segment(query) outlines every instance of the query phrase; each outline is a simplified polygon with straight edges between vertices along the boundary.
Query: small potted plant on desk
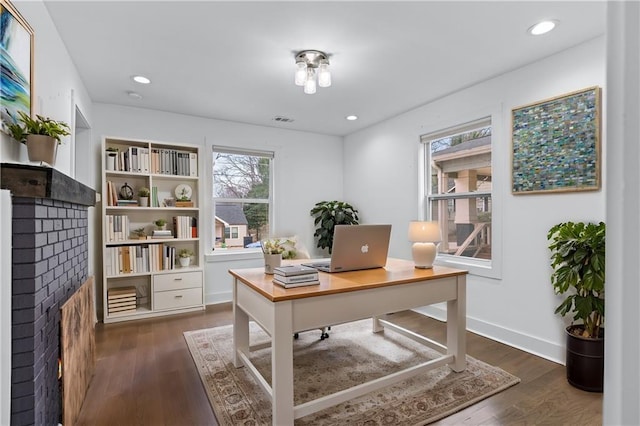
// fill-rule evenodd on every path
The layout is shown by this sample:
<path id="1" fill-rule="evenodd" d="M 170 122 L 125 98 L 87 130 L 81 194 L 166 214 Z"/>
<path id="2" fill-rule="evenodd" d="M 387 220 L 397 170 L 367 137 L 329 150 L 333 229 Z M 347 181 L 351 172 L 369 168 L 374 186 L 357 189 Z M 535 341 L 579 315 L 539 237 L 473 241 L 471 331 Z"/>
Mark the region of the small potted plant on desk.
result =
<path id="1" fill-rule="evenodd" d="M 555 225 L 549 230 L 547 238 L 550 242 L 552 274 L 551 281 L 556 294 L 568 295 L 554 312 L 563 316 L 569 313 L 573 314 L 573 322 L 566 329 L 567 342 L 566 353 L 566 369 L 568 382 L 579 389 L 594 392 L 603 392 L 604 354 L 604 330 L 605 288 L 605 225 L 602 221 L 598 223 L 567 222 Z"/>
<path id="2" fill-rule="evenodd" d="M 189 266 L 191 261 L 191 257 L 194 255 L 193 251 L 192 251 L 188 249 L 182 249 L 178 252 L 179 262 L 182 267 L 187 267 Z"/>
<path id="3" fill-rule="evenodd" d="M 268 239 L 260 242 L 264 256 L 265 264 L 265 274 L 274 274 L 274 268 L 281 266 L 282 259 L 285 248 L 280 239 Z"/>
<path id="4" fill-rule="evenodd" d="M 27 145 L 28 156 L 30 161 L 42 161 L 54 167 L 57 151 L 57 147 L 61 142 L 61 137 L 69 135 L 69 127 L 66 123 L 59 121 L 55 121 L 49 118 L 37 114 L 35 119 L 31 117 L 22 111 L 18 111 L 19 119 L 8 125 L 8 129 L 12 137 L 16 140 Z"/>

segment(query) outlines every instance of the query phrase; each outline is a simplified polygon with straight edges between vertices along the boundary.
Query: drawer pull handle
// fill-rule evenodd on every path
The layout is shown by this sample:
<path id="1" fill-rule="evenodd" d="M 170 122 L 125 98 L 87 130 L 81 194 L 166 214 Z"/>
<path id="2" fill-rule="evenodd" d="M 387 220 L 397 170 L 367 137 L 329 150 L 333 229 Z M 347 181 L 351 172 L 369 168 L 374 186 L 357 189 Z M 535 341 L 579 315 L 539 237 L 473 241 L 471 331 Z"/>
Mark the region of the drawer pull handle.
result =
<path id="1" fill-rule="evenodd" d="M 182 281 L 182 278 L 174 278 L 175 281 Z"/>
<path id="2" fill-rule="evenodd" d="M 184 296 L 180 295 L 176 295 L 175 298 L 181 298 Z"/>

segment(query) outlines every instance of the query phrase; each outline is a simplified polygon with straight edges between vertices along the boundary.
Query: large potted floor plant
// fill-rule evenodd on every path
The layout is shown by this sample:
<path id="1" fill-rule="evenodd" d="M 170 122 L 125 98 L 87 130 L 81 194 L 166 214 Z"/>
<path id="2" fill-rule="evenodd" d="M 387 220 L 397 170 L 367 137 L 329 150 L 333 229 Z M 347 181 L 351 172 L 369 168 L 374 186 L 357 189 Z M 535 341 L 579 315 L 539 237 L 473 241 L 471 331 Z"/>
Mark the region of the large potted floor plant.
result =
<path id="1" fill-rule="evenodd" d="M 550 243 L 552 273 L 551 282 L 556 294 L 567 296 L 554 312 L 563 316 L 568 314 L 572 315 L 572 323 L 566 329 L 567 344 L 566 353 L 566 369 L 568 382 L 579 389 L 594 392 L 603 392 L 604 351 L 605 265 L 605 223 L 564 222 L 553 226 L 549 231 L 547 237 Z"/>
<path id="2" fill-rule="evenodd" d="M 22 111 L 18 111 L 19 116 L 17 120 L 7 126 L 12 137 L 18 141 L 27 145 L 28 156 L 30 161 L 42 161 L 54 167 L 57 153 L 57 147 L 61 142 L 61 137 L 69 135 L 69 127 L 65 122 L 56 121 L 37 114 L 35 119 Z"/>
<path id="3" fill-rule="evenodd" d="M 316 229 L 314 235 L 317 240 L 317 247 L 321 249 L 327 248 L 330 254 L 332 250 L 334 229 L 336 225 L 357 225 L 359 220 L 358 215 L 358 211 L 348 203 L 340 201 L 322 201 L 315 204 L 314 208 L 310 212 L 311 216 L 315 217 L 314 222 Z"/>

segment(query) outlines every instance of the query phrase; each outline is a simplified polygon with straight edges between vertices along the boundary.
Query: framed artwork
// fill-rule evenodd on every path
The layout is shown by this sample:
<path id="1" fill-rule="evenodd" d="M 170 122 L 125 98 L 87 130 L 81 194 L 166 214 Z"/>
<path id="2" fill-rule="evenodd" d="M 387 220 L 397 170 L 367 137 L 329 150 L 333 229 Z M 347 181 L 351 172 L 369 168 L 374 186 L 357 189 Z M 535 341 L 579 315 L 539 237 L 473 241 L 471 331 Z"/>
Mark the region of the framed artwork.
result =
<path id="1" fill-rule="evenodd" d="M 600 189 L 600 123 L 601 95 L 599 87 L 592 87 L 512 109 L 512 193 L 516 195 L 554 192 L 590 191 Z"/>
<path id="2" fill-rule="evenodd" d="M 18 110 L 32 116 L 33 94 L 33 68 L 34 34 L 32 29 L 8 0 L 0 0 L 0 64 L 2 68 L 0 79 L 0 103 L 2 107 L 0 112 L 2 131 L 7 132 L 7 123 L 12 123 L 18 116 Z"/>

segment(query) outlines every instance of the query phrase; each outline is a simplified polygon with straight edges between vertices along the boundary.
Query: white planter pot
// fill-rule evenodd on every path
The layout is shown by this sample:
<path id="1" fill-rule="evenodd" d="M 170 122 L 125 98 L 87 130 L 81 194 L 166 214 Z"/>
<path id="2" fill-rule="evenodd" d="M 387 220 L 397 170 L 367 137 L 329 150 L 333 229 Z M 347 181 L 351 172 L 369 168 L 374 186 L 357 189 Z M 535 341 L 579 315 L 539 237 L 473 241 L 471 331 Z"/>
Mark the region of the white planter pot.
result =
<path id="1" fill-rule="evenodd" d="M 179 262 L 182 267 L 188 267 L 190 264 L 191 258 L 189 257 L 179 257 Z"/>
<path id="2" fill-rule="evenodd" d="M 142 207 L 148 207 L 149 203 L 149 197 L 139 197 L 139 206 Z"/>
<path id="3" fill-rule="evenodd" d="M 106 169 L 111 171 L 115 170 L 115 163 L 116 157 L 115 155 L 107 154 L 106 161 Z"/>
<path id="4" fill-rule="evenodd" d="M 274 274 L 274 268 L 281 266 L 282 259 L 282 255 L 280 254 L 264 254 L 265 264 L 265 273 L 268 274 Z"/>

